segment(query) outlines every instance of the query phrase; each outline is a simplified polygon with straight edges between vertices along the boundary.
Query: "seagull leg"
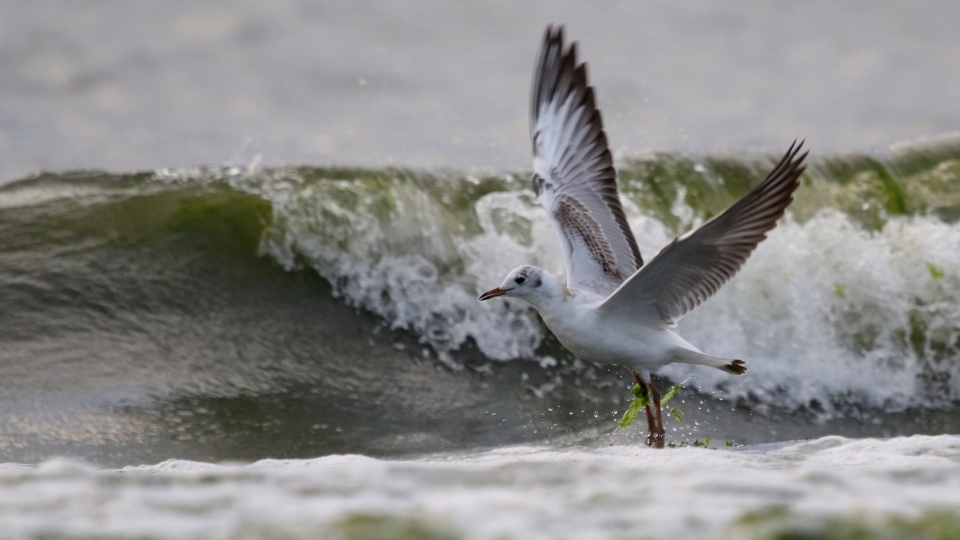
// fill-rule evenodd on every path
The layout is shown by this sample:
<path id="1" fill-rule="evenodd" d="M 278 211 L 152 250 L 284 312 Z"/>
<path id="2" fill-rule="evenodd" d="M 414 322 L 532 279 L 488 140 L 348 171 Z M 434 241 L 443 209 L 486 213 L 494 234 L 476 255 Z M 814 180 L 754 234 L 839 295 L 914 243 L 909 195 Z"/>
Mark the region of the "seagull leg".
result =
<path id="1" fill-rule="evenodd" d="M 662 421 L 660 407 L 660 395 L 652 384 L 648 384 L 637 371 L 631 370 L 638 385 L 647 389 L 649 393 L 653 396 L 656 409 L 656 414 L 648 403 L 645 408 L 648 424 L 648 435 L 646 439 L 646 444 L 651 447 L 656 448 L 663 448 L 664 444 L 664 430 L 662 425 Z"/>
<path id="2" fill-rule="evenodd" d="M 653 398 L 654 406 L 656 413 L 656 431 L 650 435 L 653 437 L 653 443 L 651 446 L 655 448 L 663 448 L 665 440 L 665 430 L 663 426 L 661 400 L 660 394 L 652 383 L 648 385 Z"/>

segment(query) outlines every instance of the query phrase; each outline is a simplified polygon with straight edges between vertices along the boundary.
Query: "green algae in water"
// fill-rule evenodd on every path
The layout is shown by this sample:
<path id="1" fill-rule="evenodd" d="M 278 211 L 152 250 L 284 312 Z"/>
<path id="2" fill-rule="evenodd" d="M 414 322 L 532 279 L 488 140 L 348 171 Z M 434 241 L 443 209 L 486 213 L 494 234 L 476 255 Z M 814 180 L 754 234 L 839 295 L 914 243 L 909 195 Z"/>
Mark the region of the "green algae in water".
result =
<path id="1" fill-rule="evenodd" d="M 780 507 L 756 512 L 747 513 L 735 522 L 724 535 L 724 540 L 960 540 L 960 514 L 944 510 L 929 511 L 917 517 L 907 517 L 896 515 L 865 515 L 857 514 L 842 516 L 816 516 L 791 513 L 787 508 Z"/>
<path id="2" fill-rule="evenodd" d="M 458 540 L 460 536 L 437 524 L 429 523 L 425 520 L 408 517 L 366 514 L 356 514 L 342 520 L 332 527 L 331 534 L 324 537 L 339 540 Z"/>
<path id="3" fill-rule="evenodd" d="M 846 293 L 847 287 L 846 285 L 838 283 L 834 285 L 834 295 L 842 299 L 846 299 Z"/>
<path id="4" fill-rule="evenodd" d="M 663 397 L 661 401 L 661 406 L 665 406 L 683 386 L 689 378 L 673 386 Z"/>
<path id="5" fill-rule="evenodd" d="M 638 416 L 640 410 L 649 405 L 650 401 L 649 393 L 647 387 L 636 384 L 632 390 L 635 400 L 629 406 L 623 417 L 619 423 L 620 427 L 628 427 Z"/>
<path id="6" fill-rule="evenodd" d="M 909 215 L 934 215 L 949 223 L 960 221 L 960 142 L 953 140 L 942 143 L 901 149 L 882 156 L 859 154 L 828 156 L 814 148 L 789 213 L 800 222 L 808 220 L 823 208 L 832 207 L 842 211 L 867 230 L 880 230 L 891 217 Z M 620 191 L 646 215 L 658 218 L 673 234 L 681 234 L 724 210 L 762 181 L 781 156 L 775 153 L 760 157 L 701 156 L 692 157 L 674 153 L 658 153 L 642 158 L 628 159 L 618 164 Z"/>
<path id="7" fill-rule="evenodd" d="M 650 395 L 646 386 L 642 387 L 638 384 L 635 384 L 632 390 L 635 399 L 629 406 L 623 417 L 619 423 L 620 427 L 628 427 L 639 416 L 639 411 L 651 403 Z M 665 394 L 661 400 L 661 409 L 673 397 L 686 381 L 686 380 L 674 386 Z M 682 424 L 682 418 L 687 414 L 675 407 L 671 409 L 671 416 Z"/>
<path id="8" fill-rule="evenodd" d="M 943 270 L 931 263 L 927 261 L 926 265 L 929 272 L 932 278 L 937 279 L 942 279 L 945 275 L 944 270 Z"/>

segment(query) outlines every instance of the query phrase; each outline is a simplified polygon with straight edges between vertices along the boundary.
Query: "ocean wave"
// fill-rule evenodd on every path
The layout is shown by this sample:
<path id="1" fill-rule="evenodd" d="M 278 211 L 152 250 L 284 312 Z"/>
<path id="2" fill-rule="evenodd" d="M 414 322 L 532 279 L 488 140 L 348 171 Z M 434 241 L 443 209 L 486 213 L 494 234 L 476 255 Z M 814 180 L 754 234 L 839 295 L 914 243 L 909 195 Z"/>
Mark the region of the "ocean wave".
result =
<path id="1" fill-rule="evenodd" d="M 504 361 L 565 353 L 544 347 L 546 332 L 533 309 L 514 301 L 478 303 L 477 294 L 498 284 L 512 267 L 533 263 L 562 274 L 560 250 L 550 223 L 529 189 L 527 175 L 284 167 L 271 169 L 202 168 L 129 175 L 99 173 L 47 174 L 2 187 L 0 197 L 7 229 L 23 224 L 7 242 L 98 252 L 132 246 L 109 239 L 191 234 L 202 238 L 204 245 L 252 247 L 287 270 L 310 269 L 324 278 L 343 302 L 376 314 L 394 328 L 412 332 L 427 350 L 451 367 L 459 367 L 464 346 L 475 347 L 490 360 Z M 713 299 L 682 321 L 679 332 L 703 350 L 750 361 L 751 376 L 737 379 L 700 369 L 672 365 L 663 372 L 671 378 L 692 377 L 699 391 L 746 405 L 804 409 L 827 415 L 858 406 L 899 412 L 911 407 L 944 407 L 960 397 L 960 314 L 957 293 L 960 275 L 960 143 L 944 142 L 875 156 L 838 156 L 813 159 L 789 214 L 752 257 L 742 272 Z M 648 261 L 668 241 L 721 211 L 763 177 L 775 157 L 690 156 L 653 154 L 621 161 L 620 177 L 627 218 Z M 88 211 L 69 220 L 39 220 L 79 209 Z"/>
<path id="2" fill-rule="evenodd" d="M 696 387 L 726 397 L 830 413 L 846 403 L 895 410 L 916 406 L 941 406 L 960 397 L 960 312 L 955 292 L 960 278 L 960 225 L 955 224 L 960 202 L 960 146 L 945 145 L 908 150 L 886 157 L 852 156 L 815 160 L 787 220 L 761 246 L 742 272 L 713 299 L 681 323 L 680 331 L 692 342 L 711 353 L 751 359 L 752 377 L 737 379 L 681 365 L 664 371 L 676 379 L 693 375 Z M 260 248 L 290 269 L 301 264 L 317 269 L 347 301 L 379 314 L 396 327 L 412 330 L 443 355 L 472 340 L 487 357 L 499 360 L 534 357 L 545 333 L 532 309 L 516 302 L 478 303 L 475 295 L 498 284 L 507 271 L 521 264 L 537 264 L 562 274 L 563 265 L 554 231 L 522 177 L 512 174 L 482 178 L 405 173 L 359 175 L 309 169 L 287 177 L 290 183 L 280 196 L 256 180 L 237 183 L 273 201 L 274 217 Z M 773 159 L 691 158 L 674 155 L 655 155 L 622 163 L 621 182 L 628 219 L 648 259 L 673 238 L 723 210 L 762 178 Z"/>

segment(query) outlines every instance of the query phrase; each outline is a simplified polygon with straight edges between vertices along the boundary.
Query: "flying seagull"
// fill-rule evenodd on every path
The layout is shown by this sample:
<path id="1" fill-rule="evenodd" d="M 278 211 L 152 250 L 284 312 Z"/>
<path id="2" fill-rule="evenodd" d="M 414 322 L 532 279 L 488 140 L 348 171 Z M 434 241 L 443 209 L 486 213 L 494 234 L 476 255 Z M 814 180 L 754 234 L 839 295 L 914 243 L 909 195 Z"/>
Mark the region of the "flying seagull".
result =
<path id="1" fill-rule="evenodd" d="M 799 154 L 803 143 L 793 144 L 769 175 L 736 203 L 694 231 L 672 241 L 645 265 L 619 200 L 615 170 L 592 87 L 588 85 L 585 63 L 577 64 L 576 43 L 564 46 L 563 27 L 548 26 L 536 61 L 531 96 L 531 131 L 534 157 L 533 190 L 554 224 L 566 259 L 566 285 L 541 267 L 521 266 L 510 272 L 500 286 L 482 294 L 480 300 L 503 296 L 519 298 L 533 305 L 560 342 L 577 356 L 593 362 L 619 364 L 630 368 L 639 386 L 648 388 L 653 399 L 653 411 L 648 404 L 646 411 L 649 426 L 648 445 L 663 448 L 664 434 L 659 393 L 650 382 L 650 373 L 674 362 L 712 367 L 737 376 L 748 372 L 744 361 L 705 354 L 671 330 L 680 318 L 717 292 L 737 272 L 792 202 L 807 153 Z"/>

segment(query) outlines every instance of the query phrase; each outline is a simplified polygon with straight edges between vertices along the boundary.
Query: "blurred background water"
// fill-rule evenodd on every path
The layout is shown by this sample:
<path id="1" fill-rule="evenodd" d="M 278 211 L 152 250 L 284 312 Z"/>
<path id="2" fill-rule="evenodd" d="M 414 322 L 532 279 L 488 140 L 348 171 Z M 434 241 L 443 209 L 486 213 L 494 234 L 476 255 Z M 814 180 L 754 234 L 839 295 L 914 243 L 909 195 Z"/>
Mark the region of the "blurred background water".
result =
<path id="1" fill-rule="evenodd" d="M 597 4 L 570 2 L 372 2 L 171 0 L 163 2 L 2 2 L 0 8 L 0 178 L 7 181 L 38 170 L 95 169 L 126 171 L 230 162 L 248 164 L 258 155 L 266 165 L 298 164 L 516 169 L 528 168 L 527 102 L 532 60 L 545 24 L 566 22 L 570 38 L 581 41 L 615 155 L 620 156 L 648 149 L 711 152 L 777 151 L 795 137 L 805 136 L 819 153 L 838 153 L 883 148 L 892 143 L 955 132 L 960 124 L 960 36 L 955 28 L 960 6 L 950 0 L 781 2 L 758 0 L 722 2 L 614 1 Z"/>

